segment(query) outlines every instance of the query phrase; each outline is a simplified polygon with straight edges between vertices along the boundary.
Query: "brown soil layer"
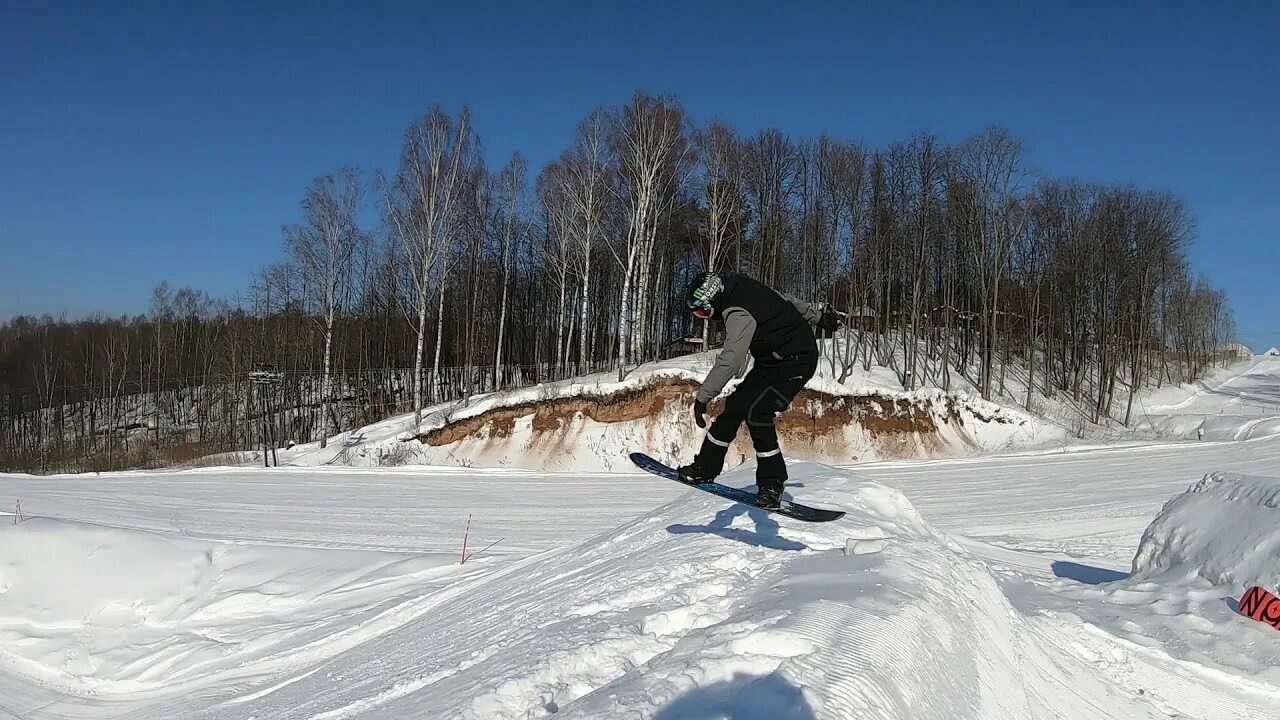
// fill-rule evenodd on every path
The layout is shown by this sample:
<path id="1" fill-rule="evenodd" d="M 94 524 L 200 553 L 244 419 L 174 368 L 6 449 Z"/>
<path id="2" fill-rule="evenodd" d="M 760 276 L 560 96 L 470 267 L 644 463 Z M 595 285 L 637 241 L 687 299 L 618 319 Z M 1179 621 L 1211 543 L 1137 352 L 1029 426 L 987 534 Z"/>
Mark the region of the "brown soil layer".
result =
<path id="1" fill-rule="evenodd" d="M 420 441 L 433 446 L 453 444 L 469 436 L 499 438 L 511 436 L 517 419 L 532 416 L 531 426 L 535 436 L 558 431 L 580 414 L 601 423 L 627 422 L 657 416 L 668 404 L 677 403 L 690 408 L 699 386 L 693 380 L 662 378 L 640 387 L 596 396 L 583 396 L 543 400 L 494 409 L 417 436 Z M 891 438 L 917 434 L 931 436 L 938 431 L 935 417 L 927 408 L 907 400 L 886 395 L 874 394 L 844 397 L 805 388 L 779 418 L 777 425 L 781 434 L 794 437 L 811 437 L 827 434 L 852 424 L 859 424 L 874 437 Z M 943 422 L 961 421 L 953 402 L 948 397 Z M 713 416 L 723 408 L 719 400 L 710 407 Z M 991 420 L 1007 422 L 998 416 Z"/>
<path id="2" fill-rule="evenodd" d="M 690 406 L 699 385 L 691 381 L 679 379 L 664 380 L 644 386 L 597 396 L 582 396 L 534 401 L 490 410 L 476 416 L 453 422 L 419 436 L 419 440 L 433 446 L 448 445 L 471 435 L 484 436 L 483 430 L 487 427 L 489 436 L 504 437 L 511 435 L 516 419 L 532 415 L 531 427 L 535 433 L 555 432 L 579 413 L 598 422 L 611 423 L 632 421 L 659 414 L 669 402 L 681 402 Z"/>

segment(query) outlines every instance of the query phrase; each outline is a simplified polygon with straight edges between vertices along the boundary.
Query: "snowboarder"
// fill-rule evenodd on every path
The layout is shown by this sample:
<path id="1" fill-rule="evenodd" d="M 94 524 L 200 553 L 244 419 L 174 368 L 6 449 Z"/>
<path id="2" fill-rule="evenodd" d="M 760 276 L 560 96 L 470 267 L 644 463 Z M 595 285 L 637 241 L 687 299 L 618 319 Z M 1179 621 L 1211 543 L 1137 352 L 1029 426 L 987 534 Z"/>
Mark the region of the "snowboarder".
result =
<path id="1" fill-rule="evenodd" d="M 775 421 L 817 370 L 818 352 L 814 326 L 830 334 L 839 326 L 839 314 L 830 308 L 793 299 L 743 274 L 710 272 L 701 274 L 688 288 L 687 303 L 694 316 L 707 321 L 718 316 L 726 331 L 724 346 L 697 394 L 693 408 L 695 422 L 700 429 L 708 427 L 707 406 L 744 365 L 749 353 L 755 364 L 726 400 L 723 412 L 713 421 L 693 462 L 677 469 L 683 481 L 694 483 L 711 481 L 721 473 L 726 454 L 744 420 L 747 424 L 757 458 L 757 502 L 765 508 L 777 508 L 788 473 L 779 447 Z"/>

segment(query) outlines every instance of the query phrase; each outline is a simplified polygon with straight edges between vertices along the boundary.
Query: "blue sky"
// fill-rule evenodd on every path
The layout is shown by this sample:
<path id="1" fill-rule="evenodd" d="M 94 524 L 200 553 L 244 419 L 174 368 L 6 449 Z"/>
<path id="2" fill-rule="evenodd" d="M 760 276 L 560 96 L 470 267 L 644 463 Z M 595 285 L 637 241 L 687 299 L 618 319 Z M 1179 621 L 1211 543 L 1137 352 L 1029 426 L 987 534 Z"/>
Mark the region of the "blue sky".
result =
<path id="1" fill-rule="evenodd" d="M 1229 291 L 1244 339 L 1258 350 L 1280 343 L 1277 229 L 1280 224 L 1280 4 L 1190 3 L 998 3 L 940 10 L 926 4 L 841 2 L 313 3 L 39 3 L 0 1 L 0 318 L 20 313 L 141 313 L 156 283 L 197 286 L 221 297 L 243 291 L 252 270 L 281 256 L 280 225 L 295 221 L 297 202 L 311 178 L 349 162 L 369 172 L 393 166 L 404 126 L 437 101 L 452 110 L 469 103 L 492 165 L 518 150 L 530 158 L 531 174 L 566 145 L 577 122 L 596 106 L 622 103 L 637 89 L 675 93 L 698 121 L 719 117 L 746 132 L 775 125 L 794 135 L 831 134 L 883 145 L 924 129 L 952 141 L 999 123 L 1027 141 L 1032 167 L 1052 175 L 1170 190 L 1186 198 L 1200 227 L 1194 262 L 1213 282 Z"/>

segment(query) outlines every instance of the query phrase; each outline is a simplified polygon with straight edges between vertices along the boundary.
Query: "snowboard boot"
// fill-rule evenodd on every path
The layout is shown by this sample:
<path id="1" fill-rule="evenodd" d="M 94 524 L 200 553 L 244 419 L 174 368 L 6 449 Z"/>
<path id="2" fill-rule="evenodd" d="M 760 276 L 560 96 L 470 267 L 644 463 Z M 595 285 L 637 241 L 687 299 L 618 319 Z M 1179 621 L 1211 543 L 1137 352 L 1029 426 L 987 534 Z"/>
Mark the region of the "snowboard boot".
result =
<path id="1" fill-rule="evenodd" d="M 692 463 L 676 468 L 681 482 L 691 485 L 697 485 L 701 483 L 714 481 L 716 474 L 706 471 L 703 467 L 699 465 L 696 460 Z"/>
<path id="2" fill-rule="evenodd" d="M 788 476 L 786 466 L 781 454 L 775 444 L 775 448 L 762 454 L 757 452 L 757 468 L 756 472 L 757 502 L 763 507 L 769 509 L 777 509 L 780 505 L 780 497 Z"/>
<path id="3" fill-rule="evenodd" d="M 756 497 L 756 503 L 762 508 L 774 510 L 781 508 L 781 498 L 782 486 L 779 484 L 766 484 L 758 486 Z"/>

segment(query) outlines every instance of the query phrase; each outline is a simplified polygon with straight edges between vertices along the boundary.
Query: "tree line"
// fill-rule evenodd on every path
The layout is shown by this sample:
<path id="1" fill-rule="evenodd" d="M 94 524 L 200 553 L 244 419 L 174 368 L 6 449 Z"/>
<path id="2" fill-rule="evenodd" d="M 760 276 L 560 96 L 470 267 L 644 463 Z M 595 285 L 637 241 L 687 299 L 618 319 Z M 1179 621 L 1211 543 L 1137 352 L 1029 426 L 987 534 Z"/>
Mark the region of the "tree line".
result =
<path id="1" fill-rule="evenodd" d="M 1033 175 L 1022 141 L 998 126 L 954 144 L 922 132 L 882 147 L 828 135 L 796 138 L 774 127 L 747 135 L 718 120 L 697 125 L 675 98 L 639 93 L 621 107 L 599 108 L 578 124 L 564 152 L 533 174 L 519 153 L 500 167 L 489 167 L 469 112 L 432 108 L 404 130 L 398 167 L 367 173 L 345 166 L 317 178 L 305 189 L 293 221 L 282 228 L 284 260 L 254 272 L 248 292 L 234 299 L 214 299 L 196 290 L 156 287 L 149 310 L 138 317 L 64 319 L 20 317 L 0 326 L 0 365 L 7 466 L 57 433 L 19 431 L 20 418 L 63 405 L 239 381 L 252 369 L 268 366 L 308 382 L 304 404 L 314 416 L 298 441 L 323 438 L 346 424 L 385 412 L 415 412 L 440 400 L 602 368 L 625 369 L 715 340 L 707 328 L 694 327 L 680 295 L 700 269 L 738 270 L 801 297 L 830 302 L 850 315 L 829 356 L 832 374 L 841 378 L 874 364 L 893 367 L 906 387 L 950 386 L 961 375 L 987 398 L 1003 392 L 1010 368 L 1019 368 L 1028 408 L 1034 394 L 1065 393 L 1091 408 L 1091 421 L 1129 420 L 1133 386 L 1194 379 L 1219 360 L 1235 333 L 1225 295 L 1195 274 L 1186 256 L 1196 230 L 1186 203 L 1169 192 Z M 357 419 L 328 406 L 355 391 L 351 376 L 376 371 L 386 377 Z M 85 431 L 87 448 L 116 441 Z M 219 443 L 243 446 L 249 430 Z"/>

